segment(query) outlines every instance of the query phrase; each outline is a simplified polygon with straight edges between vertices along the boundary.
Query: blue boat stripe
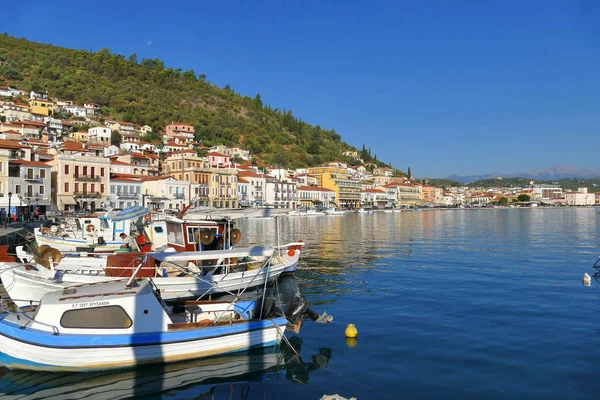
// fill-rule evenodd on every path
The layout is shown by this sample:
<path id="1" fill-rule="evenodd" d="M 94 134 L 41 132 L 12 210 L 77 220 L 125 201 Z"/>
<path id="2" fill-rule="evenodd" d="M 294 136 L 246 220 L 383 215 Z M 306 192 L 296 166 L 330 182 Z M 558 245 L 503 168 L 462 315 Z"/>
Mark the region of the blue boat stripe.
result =
<path id="1" fill-rule="evenodd" d="M 65 334 L 53 335 L 52 333 L 28 328 L 22 329 L 4 321 L 0 321 L 0 335 L 24 343 L 40 347 L 72 349 L 81 348 L 108 348 L 162 345 L 174 343 L 179 343 L 230 336 L 236 334 L 255 331 L 273 327 L 277 325 L 282 326 L 288 323 L 283 316 L 272 320 L 252 321 L 247 324 L 194 329 L 186 331 L 120 334 L 116 335 L 84 334 Z"/>

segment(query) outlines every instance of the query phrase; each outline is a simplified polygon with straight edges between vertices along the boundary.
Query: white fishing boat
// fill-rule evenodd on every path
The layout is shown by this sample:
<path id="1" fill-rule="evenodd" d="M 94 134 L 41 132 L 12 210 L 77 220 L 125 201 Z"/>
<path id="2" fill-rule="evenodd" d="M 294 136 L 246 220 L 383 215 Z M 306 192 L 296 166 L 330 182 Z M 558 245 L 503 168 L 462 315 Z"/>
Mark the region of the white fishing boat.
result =
<path id="1" fill-rule="evenodd" d="M 8 294 L 18 307 L 26 307 L 31 305 L 30 300 L 38 301 L 47 293 L 75 284 L 87 284 L 117 280 L 130 276 L 135 268 L 142 265 L 137 277 L 152 277 L 164 299 L 199 298 L 211 294 L 236 293 L 247 288 L 260 286 L 277 278 L 283 273 L 295 269 L 304 242 L 290 243 L 283 252 L 279 249 L 258 247 L 198 252 L 120 253 L 107 255 L 103 258 L 99 257 L 91 257 L 88 262 L 85 257 L 62 258 L 59 252 L 44 252 L 45 258 L 35 258 L 26 263 L 0 261 L 0 277 Z"/>
<path id="2" fill-rule="evenodd" d="M 333 208 L 329 208 L 324 211 L 324 213 L 327 215 L 344 215 L 348 212 L 345 210 Z"/>
<path id="3" fill-rule="evenodd" d="M 113 251 L 124 244 L 123 240 L 118 236 L 122 233 L 130 235 L 130 225 L 129 221 L 115 221 L 114 223 L 108 215 L 91 215 L 70 217 L 63 220 L 60 224 L 49 227 L 35 228 L 34 233 L 35 240 L 38 246 L 47 245 L 57 249 L 62 252 L 76 251 L 79 248 L 95 248 L 96 251 Z"/>
<path id="4" fill-rule="evenodd" d="M 86 371 L 125 368 L 147 364 L 188 360 L 278 344 L 282 339 L 288 322 L 286 318 L 269 315 L 258 301 L 189 301 L 165 302 L 151 279 L 135 281 L 139 266 L 130 279 L 67 287 L 44 295 L 35 312 L 3 313 L 0 317 L 0 349 L 3 365 L 11 369 L 51 371 Z"/>

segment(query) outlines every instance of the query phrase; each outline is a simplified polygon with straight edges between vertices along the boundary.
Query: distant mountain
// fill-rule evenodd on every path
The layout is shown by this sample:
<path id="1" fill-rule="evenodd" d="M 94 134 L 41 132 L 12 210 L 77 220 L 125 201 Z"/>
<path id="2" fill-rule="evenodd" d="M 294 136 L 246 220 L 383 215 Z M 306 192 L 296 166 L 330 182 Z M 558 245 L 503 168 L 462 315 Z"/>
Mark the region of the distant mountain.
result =
<path id="1" fill-rule="evenodd" d="M 463 176 L 453 175 L 449 175 L 446 179 L 457 181 L 463 183 L 469 183 L 481 180 L 490 179 L 494 179 L 498 177 L 507 178 L 512 178 L 519 177 L 537 180 L 558 180 L 568 178 L 583 178 L 587 179 L 591 178 L 600 177 L 600 169 L 586 168 L 578 168 L 574 167 L 558 165 L 549 169 L 507 174 L 498 172 L 484 175 Z"/>

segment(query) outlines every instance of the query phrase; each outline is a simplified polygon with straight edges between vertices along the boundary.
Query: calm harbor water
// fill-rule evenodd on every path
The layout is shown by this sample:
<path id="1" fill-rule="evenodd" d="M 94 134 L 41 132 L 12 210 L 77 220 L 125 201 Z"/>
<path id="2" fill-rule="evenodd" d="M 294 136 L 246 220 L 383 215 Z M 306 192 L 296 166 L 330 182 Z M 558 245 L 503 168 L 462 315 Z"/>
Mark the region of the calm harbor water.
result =
<path id="1" fill-rule="evenodd" d="M 591 288 L 582 286 L 582 274 L 593 271 L 591 266 L 600 254 L 597 208 L 449 210 L 281 218 L 281 243 L 302 239 L 307 243 L 296 278 L 285 279 L 271 289 L 288 295 L 298 289 L 315 311 L 333 314 L 334 322 L 324 325 L 306 322 L 299 335 L 287 333 L 300 358 L 283 344 L 280 350 L 255 351 L 207 360 L 120 372 L 74 375 L 35 374 L 1 370 L 0 398 L 123 398 L 132 397 L 180 399 L 211 397 L 218 399 L 318 399 L 326 393 L 361 399 L 434 398 L 599 399 L 600 385 L 597 374 L 600 351 L 600 280 L 593 279 Z M 255 219 L 238 223 L 244 235 L 241 245 L 276 243 L 275 220 Z M 357 341 L 348 341 L 343 334 L 348 323 L 354 323 L 360 332 Z"/>

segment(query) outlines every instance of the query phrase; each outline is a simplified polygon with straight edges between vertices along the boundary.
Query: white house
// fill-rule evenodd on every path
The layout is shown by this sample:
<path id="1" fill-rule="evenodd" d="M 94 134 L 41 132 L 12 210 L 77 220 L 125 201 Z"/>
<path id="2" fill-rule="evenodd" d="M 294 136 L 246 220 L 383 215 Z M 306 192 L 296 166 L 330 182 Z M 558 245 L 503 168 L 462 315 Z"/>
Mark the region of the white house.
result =
<path id="1" fill-rule="evenodd" d="M 123 209 L 132 206 L 142 205 L 142 182 L 139 178 L 129 177 L 115 177 L 110 179 L 110 190 L 109 201 L 112 208 L 116 208 Z M 111 164 L 111 170 L 112 168 L 112 162 Z"/>
<path id="2" fill-rule="evenodd" d="M 142 185 L 142 193 L 145 198 L 144 205 L 153 208 L 158 209 L 181 210 L 189 203 L 189 183 L 186 181 L 179 181 L 172 177 L 162 177 L 143 177 L 144 181 Z"/>
<path id="3" fill-rule="evenodd" d="M 265 203 L 276 207 L 277 208 L 284 208 L 297 209 L 297 197 L 296 190 L 297 186 L 296 182 L 290 181 L 288 182 L 284 181 L 280 181 L 274 178 L 270 177 L 266 179 L 265 192 Z"/>
<path id="4" fill-rule="evenodd" d="M 237 189 L 238 205 L 241 207 L 248 207 L 252 205 L 249 199 L 250 185 L 249 181 L 244 178 L 238 178 L 237 183 Z"/>
<path id="5" fill-rule="evenodd" d="M 123 142 L 120 144 L 120 148 L 129 152 L 136 152 L 140 151 L 140 144 L 135 142 Z"/>
<path id="6" fill-rule="evenodd" d="M 575 192 L 566 192 L 565 195 L 566 204 L 572 206 L 586 206 L 595 205 L 595 197 L 594 193 L 588 193 L 587 187 L 581 187 Z"/>
<path id="7" fill-rule="evenodd" d="M 388 204 L 389 199 L 388 194 L 386 190 L 378 189 L 366 189 L 361 191 L 361 206 L 382 208 Z"/>
<path id="8" fill-rule="evenodd" d="M 88 133 L 90 142 L 95 143 L 106 143 L 111 144 L 111 134 L 112 132 L 110 128 L 99 126 L 101 127 L 96 127 L 88 129 Z"/>
<path id="9" fill-rule="evenodd" d="M 87 112 L 86 108 L 81 106 L 75 105 L 66 105 L 64 108 L 66 111 L 76 116 L 81 117 L 86 117 L 87 113 Z"/>
<path id="10" fill-rule="evenodd" d="M 330 189 L 320 187 L 312 186 L 298 186 L 297 189 L 297 197 L 298 201 L 303 208 L 310 209 L 314 209 L 318 207 L 326 208 L 330 208 L 330 201 L 335 201 L 335 191 Z"/>

